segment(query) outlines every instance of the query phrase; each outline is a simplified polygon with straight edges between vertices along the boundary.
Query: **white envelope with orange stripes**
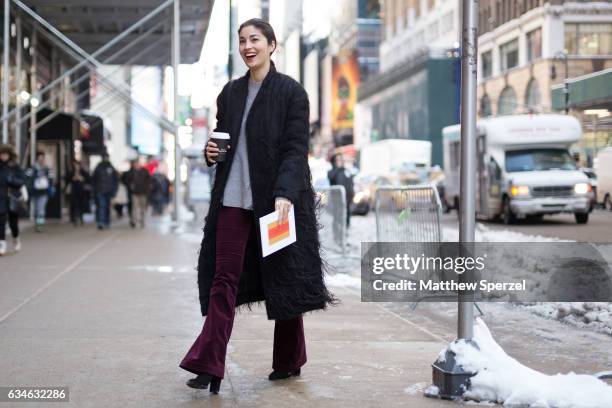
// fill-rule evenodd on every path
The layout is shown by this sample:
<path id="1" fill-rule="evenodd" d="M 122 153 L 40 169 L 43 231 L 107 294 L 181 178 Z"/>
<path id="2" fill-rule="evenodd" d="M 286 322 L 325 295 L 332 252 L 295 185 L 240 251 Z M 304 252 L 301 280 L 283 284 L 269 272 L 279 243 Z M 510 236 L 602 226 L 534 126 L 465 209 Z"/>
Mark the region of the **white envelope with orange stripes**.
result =
<path id="1" fill-rule="evenodd" d="M 278 224 L 279 213 L 276 211 L 264 216 L 259 219 L 261 236 L 262 250 L 263 258 L 297 241 L 295 225 L 294 207 L 291 206 L 288 216 L 288 220 L 282 224 Z"/>

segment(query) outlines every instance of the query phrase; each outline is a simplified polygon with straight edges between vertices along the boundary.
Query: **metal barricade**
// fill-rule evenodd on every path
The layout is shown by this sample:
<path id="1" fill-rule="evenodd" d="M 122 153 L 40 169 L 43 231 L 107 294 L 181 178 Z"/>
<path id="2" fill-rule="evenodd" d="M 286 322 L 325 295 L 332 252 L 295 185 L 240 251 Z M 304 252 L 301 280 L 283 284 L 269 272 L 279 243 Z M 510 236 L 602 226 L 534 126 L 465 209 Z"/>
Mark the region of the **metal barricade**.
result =
<path id="1" fill-rule="evenodd" d="M 321 204 L 318 215 L 318 221 L 322 228 L 319 231 L 319 237 L 323 248 L 328 251 L 338 252 L 343 255 L 346 253 L 347 242 L 346 241 L 346 221 L 347 217 L 346 192 L 343 186 L 336 185 L 316 190 Z"/>
<path id="2" fill-rule="evenodd" d="M 441 220 L 442 206 L 437 190 L 434 186 L 424 185 L 423 186 L 393 187 L 381 187 L 377 189 L 375 197 L 375 205 L 377 236 L 377 242 L 442 242 Z"/>
<path id="3" fill-rule="evenodd" d="M 393 242 L 398 243 L 402 242 L 417 243 L 416 247 L 412 246 L 414 251 L 418 246 L 418 254 L 425 254 L 429 256 L 434 256 L 439 254 L 442 237 L 441 221 L 442 207 L 436 186 L 425 185 L 402 187 L 381 187 L 377 189 L 375 197 L 376 233 L 378 242 Z M 432 270 L 425 272 L 419 271 L 413 278 L 420 280 L 432 280 L 436 281 L 442 278 L 441 271 Z M 456 297 L 446 292 L 439 295 L 423 297 L 412 303 L 412 309 L 416 308 L 417 304 L 426 298 L 441 298 Z M 393 248 L 400 249 L 400 245 L 396 244 Z"/>

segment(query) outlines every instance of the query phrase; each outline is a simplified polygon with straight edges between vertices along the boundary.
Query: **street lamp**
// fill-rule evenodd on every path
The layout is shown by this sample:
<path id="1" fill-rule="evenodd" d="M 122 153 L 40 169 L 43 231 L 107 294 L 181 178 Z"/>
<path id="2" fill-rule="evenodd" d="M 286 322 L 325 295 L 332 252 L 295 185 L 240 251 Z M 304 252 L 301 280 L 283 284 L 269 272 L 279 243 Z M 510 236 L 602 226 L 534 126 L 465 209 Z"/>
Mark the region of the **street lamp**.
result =
<path id="1" fill-rule="evenodd" d="M 556 68 L 555 63 L 562 60 L 564 63 L 564 100 L 565 114 L 567 115 L 569 112 L 569 99 L 568 76 L 568 57 L 566 51 L 558 51 L 553 57 L 553 64 L 551 70 L 550 78 L 554 80 L 557 77 L 556 72 Z"/>

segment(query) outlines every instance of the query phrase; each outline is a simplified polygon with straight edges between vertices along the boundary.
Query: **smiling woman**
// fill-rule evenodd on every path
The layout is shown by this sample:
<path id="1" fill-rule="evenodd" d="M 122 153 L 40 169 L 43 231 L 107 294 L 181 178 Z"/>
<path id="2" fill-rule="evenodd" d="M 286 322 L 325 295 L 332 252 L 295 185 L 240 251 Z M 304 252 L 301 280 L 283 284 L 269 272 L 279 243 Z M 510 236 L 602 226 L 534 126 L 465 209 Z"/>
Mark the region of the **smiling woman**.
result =
<path id="1" fill-rule="evenodd" d="M 304 313 L 325 308 L 336 301 L 324 284 L 324 267 L 321 259 L 315 208 L 315 198 L 307 159 L 309 135 L 309 101 L 304 88 L 291 77 L 277 72 L 270 58 L 277 45 L 274 30 L 265 20 L 251 19 L 242 24 L 238 30 L 240 55 L 249 69 L 244 76 L 226 84 L 217 100 L 217 125 L 214 131 L 229 133 L 230 139 L 225 160 L 217 162 L 219 147 L 209 139 L 205 151 L 206 163 L 217 168 L 198 263 L 198 283 L 202 315 L 207 317 L 202 331 L 180 364 L 182 368 L 198 375 L 187 382 L 188 386 L 218 392 L 224 373 L 227 345 L 231 334 L 236 306 L 250 305 L 264 300 L 269 320 L 275 320 L 272 372 L 268 378 L 274 380 L 300 375 L 302 366 L 306 363 L 306 350 L 302 318 Z M 285 221 L 292 206 L 294 211 L 297 242 L 263 258 L 262 253 L 258 219 L 276 210 L 281 224 Z"/>

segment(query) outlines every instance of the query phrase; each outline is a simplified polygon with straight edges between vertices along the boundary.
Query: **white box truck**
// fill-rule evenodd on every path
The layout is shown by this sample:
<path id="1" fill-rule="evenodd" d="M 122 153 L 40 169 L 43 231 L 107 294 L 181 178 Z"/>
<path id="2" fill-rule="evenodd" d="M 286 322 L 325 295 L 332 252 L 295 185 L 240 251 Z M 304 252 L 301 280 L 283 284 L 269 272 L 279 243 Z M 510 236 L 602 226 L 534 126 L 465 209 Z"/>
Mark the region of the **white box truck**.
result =
<path id="1" fill-rule="evenodd" d="M 597 203 L 602 204 L 605 209 L 612 211 L 612 147 L 608 147 L 597 154 L 594 167 L 595 174 L 597 177 L 597 187 L 596 191 L 597 195 Z"/>
<path id="2" fill-rule="evenodd" d="M 588 177 L 578 169 L 568 149 L 581 138 L 581 127 L 579 121 L 571 116 L 555 114 L 536 115 L 512 115 L 481 119 L 477 123 L 477 159 L 476 216 L 482 219 L 500 219 L 506 224 L 512 223 L 518 218 L 541 218 L 544 214 L 573 213 L 578 224 L 587 223 L 589 219 L 591 186 Z M 445 179 L 445 201 L 457 209 L 459 204 L 460 124 L 443 128 L 443 147 Z"/>

